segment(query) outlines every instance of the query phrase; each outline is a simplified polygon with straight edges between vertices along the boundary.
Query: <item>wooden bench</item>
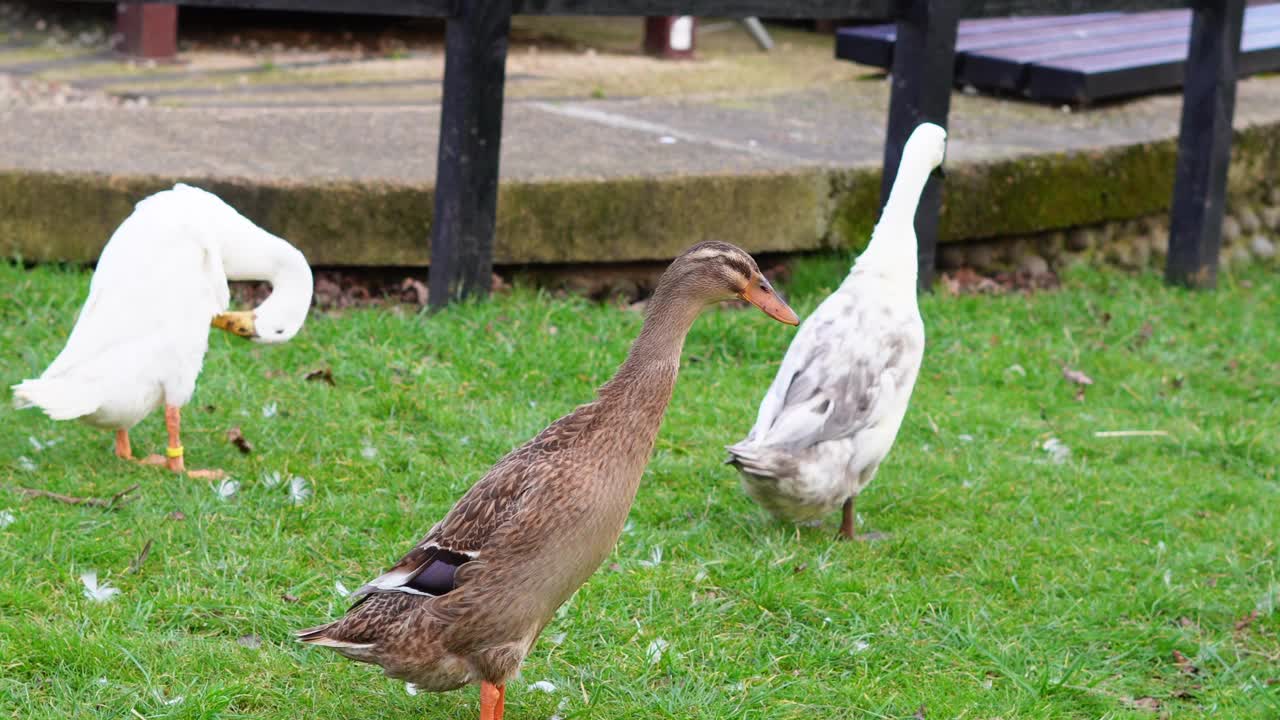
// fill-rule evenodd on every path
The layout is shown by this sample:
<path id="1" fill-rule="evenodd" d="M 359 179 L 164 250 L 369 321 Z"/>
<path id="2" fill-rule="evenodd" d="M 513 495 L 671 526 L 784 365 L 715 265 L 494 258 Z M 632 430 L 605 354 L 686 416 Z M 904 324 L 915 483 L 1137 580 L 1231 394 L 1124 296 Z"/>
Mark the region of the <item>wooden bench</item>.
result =
<path id="1" fill-rule="evenodd" d="M 1085 104 L 1138 94 L 1180 88 L 1184 80 L 1192 17 L 1189 8 L 1141 13 L 1095 13 L 1079 15 L 959 21 L 956 44 L 955 84 L 1023 95 L 1036 100 Z M 1280 70 L 1280 3 L 1246 7 L 1240 58 L 1240 74 Z M 887 69 L 891 68 L 896 24 L 841 29 L 837 35 L 837 53 L 840 58 Z"/>
<path id="2" fill-rule="evenodd" d="M 429 303 L 437 308 L 458 297 L 487 294 L 491 279 L 507 43 L 512 14 L 563 15 L 766 17 L 801 19 L 896 18 L 892 94 L 886 140 L 882 200 L 892 184 L 907 136 L 919 122 L 947 123 L 959 18 L 1076 12 L 1083 8 L 1100 11 L 1186 7 L 1182 0 L 413 0 L 188 0 L 184 5 L 238 8 L 437 17 L 447 18 L 445 72 L 430 252 Z M 1225 0 L 1227 10 L 1209 8 L 1220 3 L 1198 0 L 1195 24 L 1201 29 L 1192 48 L 1196 108 L 1224 108 L 1226 113 L 1186 112 L 1178 174 L 1178 198 L 1213 200 L 1196 210 L 1180 200 L 1175 203 L 1174 247 L 1170 254 L 1171 277 L 1209 284 L 1216 264 L 1234 93 L 1235 62 L 1243 0 Z M 922 287 L 929 287 L 934 273 L 940 181 L 929 181 L 917 217 Z"/>
<path id="3" fill-rule="evenodd" d="M 1278 8 L 1269 5 L 1247 10 L 1253 28 L 1241 53 L 1246 13 L 1246 0 L 1196 0 L 1167 4 L 1191 9 L 1134 15 L 1115 15 L 1113 3 L 1079 2 L 1075 8 L 1101 11 L 1084 15 L 961 22 L 956 3 L 939 0 L 914 0 L 896 25 L 842 30 L 837 42 L 837 57 L 891 69 L 893 82 L 882 198 L 886 196 L 906 133 L 921 119 L 946 125 L 953 82 L 972 82 L 977 78 L 996 87 L 1024 88 L 1034 97 L 1080 99 L 1132 94 L 1139 81 L 1156 88 L 1183 87 L 1183 105 L 1172 204 L 1166 279 L 1173 283 L 1210 288 L 1216 283 L 1237 77 L 1273 61 Z M 934 259 L 924 257 L 925 247 L 936 243 L 937 198 L 928 187 L 916 222 L 922 249 L 922 282 Z M 1080 52 L 1081 42 L 1104 50 Z M 1128 9 L 1145 9 L 1135 2 Z"/>

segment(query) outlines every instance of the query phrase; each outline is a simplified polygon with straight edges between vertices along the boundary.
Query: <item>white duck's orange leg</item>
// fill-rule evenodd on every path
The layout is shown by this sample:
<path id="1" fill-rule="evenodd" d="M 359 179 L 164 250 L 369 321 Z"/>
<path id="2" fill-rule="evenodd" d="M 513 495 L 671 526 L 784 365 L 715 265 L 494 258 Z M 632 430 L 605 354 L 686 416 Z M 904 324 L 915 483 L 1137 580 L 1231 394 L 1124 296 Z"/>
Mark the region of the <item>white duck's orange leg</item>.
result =
<path id="1" fill-rule="evenodd" d="M 168 437 L 168 445 L 164 456 L 150 455 L 141 462 L 150 465 L 164 465 L 171 471 L 180 473 L 184 472 L 191 477 L 203 479 L 222 479 L 227 475 L 224 471 L 215 469 L 185 471 L 184 449 L 180 441 L 181 419 L 179 406 L 165 405 L 165 418 Z"/>
<path id="2" fill-rule="evenodd" d="M 181 444 L 180 435 L 181 420 L 179 406 L 165 405 L 165 419 L 168 436 L 168 445 L 165 452 L 166 460 L 166 467 L 171 471 L 180 473 L 185 471 L 184 450 Z"/>
<path id="3" fill-rule="evenodd" d="M 505 702 L 505 685 L 496 686 L 486 681 L 482 681 L 480 687 L 480 720 L 502 720 Z"/>
<path id="4" fill-rule="evenodd" d="M 128 431 L 123 429 L 117 429 L 115 436 L 115 444 L 114 451 L 117 457 L 127 460 L 133 459 Z"/>

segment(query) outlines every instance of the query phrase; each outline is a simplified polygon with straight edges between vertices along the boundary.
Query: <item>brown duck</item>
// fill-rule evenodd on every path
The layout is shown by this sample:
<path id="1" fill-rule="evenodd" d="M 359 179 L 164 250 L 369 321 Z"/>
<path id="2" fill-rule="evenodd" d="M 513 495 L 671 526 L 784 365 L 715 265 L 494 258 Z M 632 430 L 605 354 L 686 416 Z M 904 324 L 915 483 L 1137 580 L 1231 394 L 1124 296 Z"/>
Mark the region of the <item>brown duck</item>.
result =
<path id="1" fill-rule="evenodd" d="M 386 675 L 415 684 L 419 689 L 440 692 L 480 683 L 480 720 L 501 720 L 506 682 L 515 675 L 544 626 L 612 551 L 623 527 L 675 385 L 684 338 L 697 316 L 707 305 L 736 297 L 747 300 L 775 319 L 795 326 L 799 318 L 776 294 L 749 254 L 730 244 L 706 241 L 687 250 L 665 271 L 647 307 L 642 331 L 615 376 L 600 389 L 596 400 L 573 411 L 503 458 L 474 485 L 404 558 L 388 571 L 356 591 L 354 604 L 340 620 L 297 633 L 301 641 L 329 647 L 349 658 L 382 666 Z"/>

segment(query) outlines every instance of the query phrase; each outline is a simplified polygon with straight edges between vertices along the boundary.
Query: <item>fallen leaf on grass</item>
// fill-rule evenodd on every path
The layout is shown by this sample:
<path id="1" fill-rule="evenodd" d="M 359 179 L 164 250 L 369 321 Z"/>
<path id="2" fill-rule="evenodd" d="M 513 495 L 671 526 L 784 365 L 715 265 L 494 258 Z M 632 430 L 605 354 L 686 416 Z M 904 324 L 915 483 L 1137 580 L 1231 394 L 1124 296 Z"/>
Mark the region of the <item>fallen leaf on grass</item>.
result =
<path id="1" fill-rule="evenodd" d="M 237 640 L 237 644 L 250 649 L 256 649 L 262 646 L 262 640 L 260 636 L 256 634 L 249 634 L 238 637 Z"/>
<path id="2" fill-rule="evenodd" d="M 922 704 L 916 711 L 912 716 L 912 720 L 925 720 L 926 716 L 927 710 L 926 706 Z"/>
<path id="3" fill-rule="evenodd" d="M 232 427 L 226 432 L 227 440 L 243 454 L 247 455 L 252 453 L 254 449 L 252 444 L 248 441 L 239 427 Z"/>
<path id="4" fill-rule="evenodd" d="M 1146 344 L 1151 338 L 1153 336 L 1154 330 L 1152 323 L 1149 320 L 1142 325 L 1134 344 L 1138 347 Z"/>
<path id="5" fill-rule="evenodd" d="M 105 584 L 99 584 L 96 570 L 91 570 L 84 573 L 79 577 L 84 587 L 84 593 L 87 598 L 95 602 L 106 602 L 110 600 L 121 592 L 119 589 Z"/>
<path id="6" fill-rule="evenodd" d="M 288 593 L 284 593 L 280 596 L 283 601 L 290 603 L 296 603 L 299 601 L 298 597 L 292 594 Z"/>
<path id="7" fill-rule="evenodd" d="M 1259 617 L 1259 613 L 1257 609 L 1254 609 L 1246 616 L 1234 624 L 1234 629 L 1237 631 L 1241 631 L 1251 626 L 1255 620 Z"/>
<path id="8" fill-rule="evenodd" d="M 310 371 L 304 375 L 304 380 L 312 382 L 324 382 L 331 386 L 337 386 L 331 369 L 327 367 Z"/>
<path id="9" fill-rule="evenodd" d="M 1173 659 L 1175 663 L 1181 671 L 1189 675 L 1195 675 L 1199 674 L 1200 670 L 1190 659 L 1175 648 L 1172 652 Z"/>
<path id="10" fill-rule="evenodd" d="M 179 510 L 175 510 L 170 513 L 168 517 L 173 520 L 178 521 L 184 521 L 186 518 L 185 513 Z"/>
<path id="11" fill-rule="evenodd" d="M 1127 704 L 1136 709 L 1154 712 L 1159 711 L 1161 707 L 1160 701 L 1153 697 L 1146 696 L 1134 699 L 1126 699 Z"/>
<path id="12" fill-rule="evenodd" d="M 427 304 L 429 296 L 429 289 L 427 285 L 421 281 L 411 277 L 405 277 L 401 283 L 400 288 L 400 298 L 402 302 L 422 306 Z"/>
<path id="13" fill-rule="evenodd" d="M 131 574 L 136 574 L 148 558 L 153 544 L 153 539 L 148 539 L 139 553 L 131 562 L 128 571 Z"/>
<path id="14" fill-rule="evenodd" d="M 1062 370 L 1064 378 L 1073 383 L 1078 385 L 1087 386 L 1094 384 L 1093 379 L 1083 372 L 1072 368 L 1064 364 Z"/>

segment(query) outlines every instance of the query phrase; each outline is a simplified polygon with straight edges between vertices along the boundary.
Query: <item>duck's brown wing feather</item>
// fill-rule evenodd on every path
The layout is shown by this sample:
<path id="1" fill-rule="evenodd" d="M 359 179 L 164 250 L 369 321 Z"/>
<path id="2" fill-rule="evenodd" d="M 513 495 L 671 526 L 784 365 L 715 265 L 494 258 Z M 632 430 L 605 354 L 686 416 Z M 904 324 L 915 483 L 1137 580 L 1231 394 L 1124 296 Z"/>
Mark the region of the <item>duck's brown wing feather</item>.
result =
<path id="1" fill-rule="evenodd" d="M 543 486 L 556 456 L 569 450 L 596 421 L 598 406 L 594 403 L 580 407 L 550 425 L 532 440 L 508 454 L 462 496 L 441 521 L 436 524 L 419 543 L 386 572 L 354 593 L 357 604 L 371 592 L 391 590 L 439 596 L 452 590 L 467 574 L 457 575 L 457 570 L 468 562 L 483 559 L 491 539 L 518 515 L 529 493 Z"/>

